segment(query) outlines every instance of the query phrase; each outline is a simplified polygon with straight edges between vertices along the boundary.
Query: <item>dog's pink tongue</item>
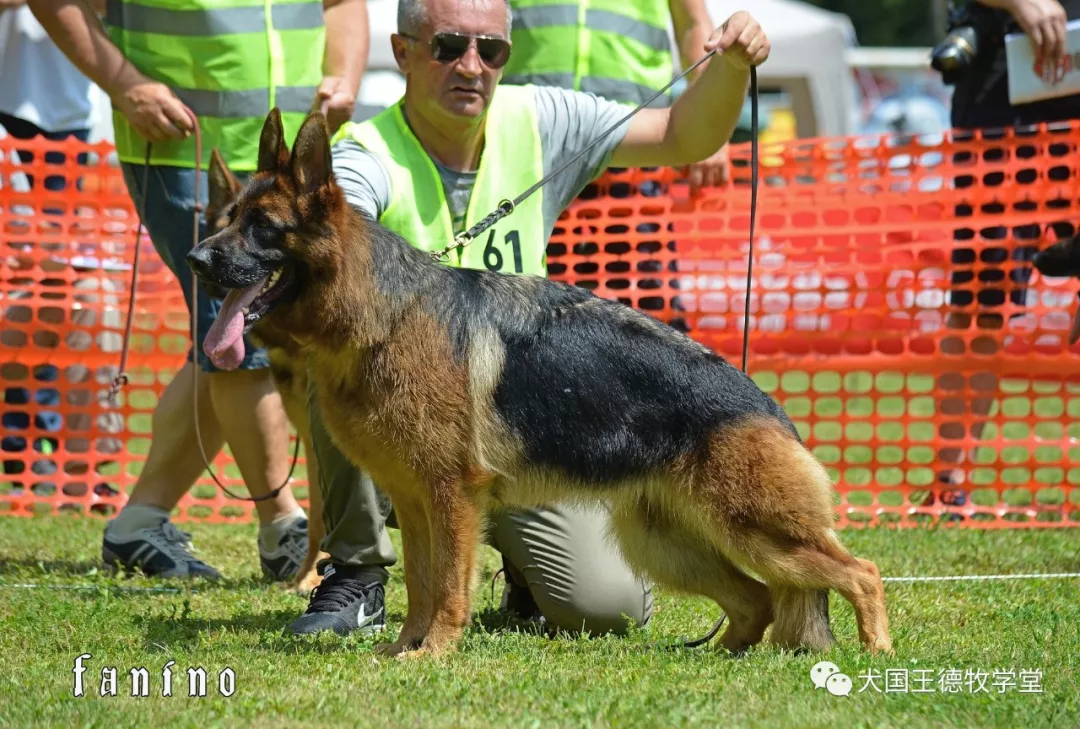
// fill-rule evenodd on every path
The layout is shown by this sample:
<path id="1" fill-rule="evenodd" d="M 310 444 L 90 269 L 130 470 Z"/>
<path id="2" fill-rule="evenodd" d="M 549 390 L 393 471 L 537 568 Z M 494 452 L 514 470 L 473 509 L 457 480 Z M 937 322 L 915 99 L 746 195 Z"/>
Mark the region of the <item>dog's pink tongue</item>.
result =
<path id="1" fill-rule="evenodd" d="M 267 282 L 267 276 L 255 284 L 246 288 L 230 291 L 224 300 L 220 311 L 205 337 L 203 347 L 204 352 L 218 368 L 226 370 L 237 369 L 245 356 L 245 347 L 243 338 L 244 320 L 243 310 L 255 299 Z"/>

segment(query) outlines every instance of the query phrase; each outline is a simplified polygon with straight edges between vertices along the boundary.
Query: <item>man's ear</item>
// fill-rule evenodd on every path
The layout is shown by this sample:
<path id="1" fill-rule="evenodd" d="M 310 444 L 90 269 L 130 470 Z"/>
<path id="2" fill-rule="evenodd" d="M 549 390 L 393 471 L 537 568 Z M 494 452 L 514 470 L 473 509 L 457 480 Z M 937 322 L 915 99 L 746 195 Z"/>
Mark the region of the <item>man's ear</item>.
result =
<path id="1" fill-rule="evenodd" d="M 217 147 L 212 150 L 208 174 L 208 204 L 207 208 L 208 218 L 217 216 L 228 205 L 236 199 L 241 188 L 240 182 L 229 169 Z"/>
<path id="2" fill-rule="evenodd" d="M 410 40 L 396 33 L 391 35 L 391 41 L 392 51 L 399 70 L 404 74 L 408 74 L 408 60 L 406 56 L 406 49 Z"/>
<path id="3" fill-rule="evenodd" d="M 319 112 L 313 112 L 308 116 L 298 132 L 293 148 L 290 164 L 291 175 L 301 195 L 312 193 L 330 181 L 332 170 L 332 161 L 325 117 Z"/>
<path id="4" fill-rule="evenodd" d="M 284 131 L 280 111 L 276 106 L 270 112 L 265 121 L 261 132 L 257 168 L 258 172 L 274 172 L 285 169 L 289 160 L 289 151 L 285 143 Z"/>

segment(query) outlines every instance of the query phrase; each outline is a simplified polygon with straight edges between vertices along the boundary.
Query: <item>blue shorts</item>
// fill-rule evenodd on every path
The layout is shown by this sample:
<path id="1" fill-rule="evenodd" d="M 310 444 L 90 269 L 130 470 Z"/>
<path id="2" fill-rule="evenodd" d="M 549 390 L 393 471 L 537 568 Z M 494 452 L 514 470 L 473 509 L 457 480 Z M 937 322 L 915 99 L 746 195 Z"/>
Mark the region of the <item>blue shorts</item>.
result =
<path id="1" fill-rule="evenodd" d="M 143 222 L 159 255 L 178 280 L 183 291 L 190 321 L 192 273 L 184 258 L 192 247 L 192 228 L 194 205 L 194 169 L 169 166 L 151 165 L 148 169 L 141 163 L 122 163 L 124 180 L 138 212 L 144 171 L 149 171 Z M 193 351 L 197 352 L 199 368 L 207 372 L 219 371 L 203 352 L 202 344 L 221 307 L 222 300 L 211 297 L 201 288 L 197 300 L 198 308 L 196 320 L 198 339 Z M 269 363 L 266 351 L 257 347 L 245 336 L 245 356 L 238 369 L 267 369 Z M 200 200 L 205 208 L 207 201 L 207 174 L 204 170 L 200 176 Z M 199 239 L 205 238 L 206 222 L 203 216 L 199 221 Z M 192 361 L 192 351 L 188 350 L 188 361 Z"/>

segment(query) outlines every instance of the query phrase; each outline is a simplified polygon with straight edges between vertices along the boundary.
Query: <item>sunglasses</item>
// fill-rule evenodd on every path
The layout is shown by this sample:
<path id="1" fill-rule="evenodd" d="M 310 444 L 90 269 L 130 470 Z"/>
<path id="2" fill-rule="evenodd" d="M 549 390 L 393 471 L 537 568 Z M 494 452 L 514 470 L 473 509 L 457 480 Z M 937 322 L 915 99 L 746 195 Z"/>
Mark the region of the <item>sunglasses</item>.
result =
<path id="1" fill-rule="evenodd" d="M 509 42 L 500 38 L 481 36 L 472 36 L 461 34 L 445 32 L 441 32 L 433 35 L 430 42 L 430 50 L 433 58 L 442 63 L 451 63 L 461 58 L 475 41 L 478 54 L 482 62 L 490 68 L 499 69 L 506 64 L 510 56 L 511 47 Z M 406 38 L 419 42 L 418 38 L 402 34 Z"/>

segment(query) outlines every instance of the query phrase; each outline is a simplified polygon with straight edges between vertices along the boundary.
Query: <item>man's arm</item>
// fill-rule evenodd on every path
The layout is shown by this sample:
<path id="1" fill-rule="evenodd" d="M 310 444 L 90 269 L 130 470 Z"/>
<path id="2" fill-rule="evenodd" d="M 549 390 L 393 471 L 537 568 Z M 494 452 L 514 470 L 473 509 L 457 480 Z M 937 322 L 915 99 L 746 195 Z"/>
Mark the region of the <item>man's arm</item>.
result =
<path id="1" fill-rule="evenodd" d="M 704 0 L 669 0 L 669 10 L 671 14 L 673 29 L 681 63 L 681 69 L 685 70 L 701 59 L 705 52 L 704 48 L 715 27 L 708 12 Z M 696 78 L 708 67 L 709 61 L 707 61 L 690 75 L 690 81 Z"/>
<path id="2" fill-rule="evenodd" d="M 1012 16 L 1031 40 L 1037 62 L 1054 65 L 1064 56 L 1067 50 L 1067 35 L 1066 31 L 1067 15 L 1059 0 L 975 0 L 986 7 L 1007 11 Z"/>
<path id="3" fill-rule="evenodd" d="M 369 57 L 370 37 L 368 14 L 366 0 L 323 0 L 324 21 L 326 29 L 326 38 L 323 68 L 324 78 L 317 91 L 315 106 L 326 116 L 331 135 L 351 118 Z"/>
<path id="4" fill-rule="evenodd" d="M 711 35 L 703 51 L 718 49 L 708 68 L 669 109 L 644 109 L 634 116 L 621 143 L 615 149 L 609 165 L 616 167 L 686 166 L 708 158 L 729 141 L 738 121 L 748 88 L 750 65 L 759 65 L 767 59 L 771 45 L 758 23 L 747 12 L 739 11 Z"/>
<path id="5" fill-rule="evenodd" d="M 705 51 L 705 45 L 713 32 L 714 26 L 704 0 L 669 0 L 669 9 L 671 16 L 682 69 L 686 70 L 698 62 Z M 708 158 L 691 166 L 685 171 L 689 184 L 690 195 L 696 196 L 703 187 L 721 186 L 730 178 L 730 160 L 726 144 Z M 711 58 L 695 68 L 688 78 L 691 83 L 705 71 L 712 59 Z"/>
<path id="6" fill-rule="evenodd" d="M 108 94 L 114 106 L 124 114 L 141 136 L 153 143 L 170 138 L 185 138 L 193 128 L 184 107 L 168 87 L 147 77 L 130 63 L 109 37 L 93 8 L 83 0 L 27 0 L 32 12 L 55 44 L 80 71 Z"/>

